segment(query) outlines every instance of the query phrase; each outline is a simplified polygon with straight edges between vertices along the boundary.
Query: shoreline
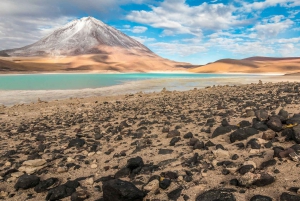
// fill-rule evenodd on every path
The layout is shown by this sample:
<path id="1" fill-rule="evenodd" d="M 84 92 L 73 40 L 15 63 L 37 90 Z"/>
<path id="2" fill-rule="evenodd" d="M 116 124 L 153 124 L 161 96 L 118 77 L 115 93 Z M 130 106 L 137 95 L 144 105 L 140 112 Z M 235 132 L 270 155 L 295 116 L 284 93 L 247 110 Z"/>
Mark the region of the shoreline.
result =
<path id="1" fill-rule="evenodd" d="M 255 76 L 243 77 L 242 78 L 236 77 L 234 78 L 230 77 L 198 78 L 160 78 L 132 81 L 127 81 L 120 84 L 98 88 L 73 89 L 59 90 L 0 90 L 0 105 L 11 106 L 18 104 L 26 104 L 37 101 L 39 99 L 46 101 L 61 100 L 71 98 L 81 98 L 97 96 L 102 96 L 121 95 L 140 92 L 149 93 L 158 92 L 165 88 L 172 91 L 184 91 L 196 88 L 203 88 L 215 85 L 241 85 L 245 84 L 256 83 L 260 80 L 264 82 L 288 82 L 299 81 L 298 77 L 284 76 Z"/>
<path id="2" fill-rule="evenodd" d="M 229 77 L 195 78 L 155 78 L 143 80 L 127 81 L 119 84 L 97 88 L 73 89 L 60 89 L 30 90 L 0 90 L 0 105 L 11 106 L 17 104 L 27 104 L 31 102 L 35 102 L 39 99 L 42 99 L 44 101 L 56 100 L 60 100 L 70 98 L 82 98 L 94 96 L 117 95 L 122 95 L 130 93 L 136 93 L 142 91 L 146 93 L 158 92 L 165 88 L 172 91 L 177 90 L 181 91 L 190 90 L 196 88 L 204 88 L 209 86 L 218 85 L 238 85 L 254 83 L 258 83 L 259 78 L 264 82 L 273 81 L 292 81 L 299 80 L 296 78 L 293 80 L 292 77 L 259 75 L 252 75 L 252 76 L 240 78 L 238 77 Z"/>
<path id="3" fill-rule="evenodd" d="M 44 200 L 52 188 L 62 188 L 67 181 L 77 182 L 80 186 L 74 188 L 76 192 L 86 197 L 86 201 L 101 199 L 106 190 L 103 186 L 107 182 L 118 182 L 117 178 L 129 185 L 135 185 L 139 190 L 144 192 L 142 200 L 171 200 L 177 198 L 181 201 L 188 197 L 188 200 L 198 200 L 207 193 L 218 195 L 223 193 L 238 200 L 248 200 L 257 195 L 271 197 L 274 201 L 285 195 L 290 200 L 291 196 L 298 196 L 292 188 L 298 188 L 300 169 L 297 157 L 300 151 L 294 137 L 285 135 L 286 129 L 299 129 L 295 125 L 285 128 L 295 115 L 300 114 L 300 82 L 257 83 L 247 84 L 232 86 L 213 86 L 185 91 L 176 91 L 162 90 L 152 93 L 138 93 L 123 95 L 68 99 L 46 102 L 42 101 L 9 107 L 0 107 L 0 151 L 3 161 L 0 167 L 0 188 L 6 201 L 25 200 L 30 193 L 35 200 Z M 24 172 L 34 175 L 43 181 L 54 177 L 60 182 L 47 187 L 41 193 L 37 193 L 34 188 L 24 189 L 20 188 L 16 194 L 14 187 L 23 177 Z M 139 161 L 138 165 L 130 169 L 130 161 Z M 270 122 L 274 120 L 281 126 L 275 127 Z M 236 137 L 236 133 L 240 134 L 243 138 Z M 71 199 L 66 195 L 65 201 Z M 297 155 L 288 155 L 293 152 Z M 242 133 L 247 130 L 247 135 Z"/>

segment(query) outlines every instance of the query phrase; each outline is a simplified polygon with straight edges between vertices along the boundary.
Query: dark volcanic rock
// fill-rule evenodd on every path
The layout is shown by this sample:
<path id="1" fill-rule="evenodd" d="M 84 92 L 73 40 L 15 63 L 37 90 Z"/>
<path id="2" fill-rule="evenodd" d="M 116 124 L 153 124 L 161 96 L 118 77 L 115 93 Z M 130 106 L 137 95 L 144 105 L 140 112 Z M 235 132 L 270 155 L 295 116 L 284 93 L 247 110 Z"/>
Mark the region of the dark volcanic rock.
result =
<path id="1" fill-rule="evenodd" d="M 167 195 L 170 200 L 177 200 L 180 196 L 183 189 L 184 188 L 180 187 L 168 193 Z"/>
<path id="2" fill-rule="evenodd" d="M 300 196 L 296 195 L 292 195 L 288 193 L 284 192 L 285 193 L 282 193 L 280 197 L 280 201 L 300 201 Z"/>
<path id="3" fill-rule="evenodd" d="M 105 201 L 143 201 L 144 196 L 145 196 L 144 192 L 138 189 L 135 185 L 130 182 L 120 180 L 118 179 L 114 179 L 116 180 L 111 180 L 103 183 L 103 197 Z"/>
<path id="4" fill-rule="evenodd" d="M 217 189 L 215 190 L 210 190 L 203 193 L 199 195 L 196 199 L 196 201 L 236 201 L 235 197 L 234 196 L 231 192 L 226 189 Z"/>
<path id="5" fill-rule="evenodd" d="M 158 154 L 165 155 L 165 154 L 169 154 L 173 153 L 173 150 L 169 149 L 160 149 L 158 153 Z"/>
<path id="6" fill-rule="evenodd" d="M 256 111 L 255 112 L 256 117 L 259 121 L 263 121 L 267 120 L 268 116 L 268 112 L 264 110 L 258 110 Z"/>
<path id="7" fill-rule="evenodd" d="M 253 165 L 245 165 L 241 167 L 240 167 L 238 171 L 239 171 L 239 173 L 243 175 L 247 173 L 248 172 L 253 172 L 255 169 Z"/>
<path id="8" fill-rule="evenodd" d="M 242 121 L 238 124 L 240 128 L 248 127 L 252 125 L 251 124 L 249 121 L 244 120 Z"/>
<path id="9" fill-rule="evenodd" d="M 230 139 L 231 143 L 232 143 L 236 141 L 240 141 L 244 140 L 253 135 L 258 134 L 258 131 L 256 129 L 252 128 L 241 128 L 243 129 L 239 129 L 235 131 L 231 134 L 230 135 Z"/>
<path id="10" fill-rule="evenodd" d="M 54 201 L 57 200 L 67 197 L 71 196 L 75 191 L 76 193 L 76 188 L 80 185 L 78 181 L 69 181 L 64 184 L 56 187 L 49 190 L 47 196 L 46 195 L 46 200 Z"/>
<path id="11" fill-rule="evenodd" d="M 188 139 L 193 137 L 193 134 L 190 132 L 186 133 L 183 137 L 184 139 Z"/>
<path id="12" fill-rule="evenodd" d="M 170 146 L 176 146 L 174 145 L 182 139 L 179 137 L 175 137 L 173 138 L 172 138 L 170 142 Z"/>
<path id="13" fill-rule="evenodd" d="M 268 197 L 269 196 L 256 195 L 254 196 L 249 200 L 252 201 L 272 201 L 272 198 Z"/>
<path id="14" fill-rule="evenodd" d="M 279 117 L 273 116 L 273 118 L 272 116 L 268 122 L 267 121 L 267 126 L 271 129 L 276 132 L 278 132 L 282 130 L 282 123 Z"/>
<path id="15" fill-rule="evenodd" d="M 85 144 L 85 140 L 80 138 L 76 138 L 71 140 L 70 141 L 68 145 L 68 147 L 81 147 Z"/>
<path id="16" fill-rule="evenodd" d="M 259 144 L 257 139 L 255 138 L 251 139 L 249 142 L 248 140 L 247 147 L 249 147 L 249 146 L 253 149 L 260 149 L 261 147 L 261 145 Z"/>
<path id="17" fill-rule="evenodd" d="M 43 181 L 40 181 L 38 185 L 34 187 L 35 192 L 40 193 L 47 190 L 50 187 L 59 181 L 57 178 L 50 178 Z"/>
<path id="18" fill-rule="evenodd" d="M 173 131 L 169 131 L 167 135 L 167 138 L 171 138 L 175 137 L 180 136 L 180 132 L 177 130 L 171 130 Z"/>
<path id="19" fill-rule="evenodd" d="M 262 173 L 260 177 L 260 178 L 253 182 L 253 185 L 259 186 L 259 187 L 268 185 L 274 182 L 275 182 L 275 178 L 272 176 L 266 173 Z"/>
<path id="20" fill-rule="evenodd" d="M 119 178 L 128 177 L 130 175 L 131 171 L 129 168 L 125 167 L 121 169 L 115 173 L 114 178 L 118 179 Z"/>
<path id="21" fill-rule="evenodd" d="M 232 131 L 231 127 L 229 126 L 225 126 L 227 127 L 220 126 L 219 128 L 218 126 L 212 134 L 212 138 L 214 138 L 218 136 L 223 135 Z"/>
<path id="22" fill-rule="evenodd" d="M 274 159 L 272 159 L 267 161 L 266 161 L 261 164 L 260 168 L 262 169 L 272 166 L 273 166 L 278 162 Z"/>
<path id="23" fill-rule="evenodd" d="M 289 117 L 289 113 L 283 109 L 281 109 L 278 114 L 279 117 L 280 115 L 280 119 L 283 121 L 286 121 Z"/>
<path id="24" fill-rule="evenodd" d="M 300 144 L 300 124 L 298 125 L 294 127 L 293 126 L 293 131 L 292 136 L 293 140 L 297 143 Z"/>
<path id="25" fill-rule="evenodd" d="M 132 171 L 135 169 L 140 167 L 141 169 L 144 165 L 144 163 L 142 158 L 138 156 L 139 157 L 129 159 L 127 162 L 127 166 L 126 167 L 130 169 Z"/>
<path id="26" fill-rule="evenodd" d="M 267 131 L 268 130 L 268 126 L 263 122 L 259 121 L 255 118 L 254 120 L 253 118 L 253 126 L 252 127 L 260 131 Z"/>
<path id="27" fill-rule="evenodd" d="M 163 179 L 163 180 L 159 182 L 159 187 L 163 189 L 167 189 L 170 185 L 171 184 L 171 180 L 169 179 Z"/>
<path id="28" fill-rule="evenodd" d="M 34 175 L 24 175 L 20 176 L 17 182 L 14 187 L 16 190 L 21 189 L 27 189 L 32 188 L 38 185 L 40 181 L 40 178 Z"/>

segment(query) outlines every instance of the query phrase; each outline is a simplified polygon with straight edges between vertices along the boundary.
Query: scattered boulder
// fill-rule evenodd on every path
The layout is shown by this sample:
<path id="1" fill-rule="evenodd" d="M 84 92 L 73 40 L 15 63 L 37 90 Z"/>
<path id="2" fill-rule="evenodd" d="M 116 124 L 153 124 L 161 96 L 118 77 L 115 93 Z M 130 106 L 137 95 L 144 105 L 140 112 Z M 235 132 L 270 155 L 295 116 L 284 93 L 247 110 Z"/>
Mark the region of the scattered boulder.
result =
<path id="1" fill-rule="evenodd" d="M 118 179 L 113 179 L 115 180 L 111 180 L 104 182 L 103 183 L 103 199 L 106 201 L 143 201 L 145 194 L 144 192 L 138 189 L 135 185 L 130 182 L 125 181 Z"/>
<path id="2" fill-rule="evenodd" d="M 230 142 L 232 143 L 236 141 L 241 141 L 247 139 L 247 138 L 256 134 L 258 134 L 258 131 L 256 129 L 252 128 L 243 128 L 239 129 L 235 131 L 231 134 L 230 135 Z"/>
<path id="3" fill-rule="evenodd" d="M 217 127 L 212 134 L 212 138 L 214 138 L 218 136 L 223 135 L 232 131 L 231 127 L 227 126 L 226 127 L 222 126 L 218 127 Z"/>
<path id="4" fill-rule="evenodd" d="M 255 195 L 249 200 L 252 201 L 272 201 L 272 198 L 271 198 L 267 196 L 259 195 Z"/>
<path id="5" fill-rule="evenodd" d="M 276 132 L 278 132 L 282 130 L 282 126 L 283 126 L 281 121 L 279 117 L 275 116 L 271 117 L 270 116 L 270 120 L 267 122 L 267 126 L 272 130 Z"/>
<path id="6" fill-rule="evenodd" d="M 16 190 L 23 189 L 25 190 L 26 189 L 32 188 L 38 185 L 40 181 L 40 178 L 34 175 L 29 175 L 25 174 L 25 175 L 20 176 L 17 182 L 14 186 L 14 187 Z"/>
<path id="7" fill-rule="evenodd" d="M 282 193 L 280 197 L 280 201 L 300 201 L 300 196 L 298 195 L 292 195 L 288 193 L 284 192 L 285 193 Z"/>
<path id="8" fill-rule="evenodd" d="M 211 190 L 210 190 L 203 193 L 198 196 L 197 195 L 196 201 L 217 201 L 215 200 L 222 201 L 236 201 L 236 199 L 234 195 L 232 194 L 232 190 L 224 189 L 215 189 Z"/>
<path id="9" fill-rule="evenodd" d="M 53 201 L 65 198 L 71 196 L 75 191 L 76 193 L 76 188 L 80 185 L 78 181 L 69 181 L 64 184 L 56 187 L 49 190 L 47 196 L 46 195 L 46 200 Z"/>
<path id="10" fill-rule="evenodd" d="M 255 111 L 256 118 L 260 121 L 264 121 L 268 119 L 268 112 L 265 110 L 259 110 Z"/>

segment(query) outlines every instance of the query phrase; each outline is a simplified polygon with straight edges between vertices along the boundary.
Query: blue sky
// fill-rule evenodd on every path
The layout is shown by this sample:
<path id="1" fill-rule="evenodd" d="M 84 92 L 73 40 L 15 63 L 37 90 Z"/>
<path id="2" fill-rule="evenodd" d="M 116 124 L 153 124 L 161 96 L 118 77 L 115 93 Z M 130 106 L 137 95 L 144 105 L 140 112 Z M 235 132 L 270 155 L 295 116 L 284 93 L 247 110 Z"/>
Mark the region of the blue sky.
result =
<path id="1" fill-rule="evenodd" d="M 120 30 L 126 34 L 140 41 L 160 56 L 174 60 L 189 62 L 195 64 L 203 64 L 224 58 L 232 58 L 239 59 L 254 56 L 288 57 L 300 56 L 300 0 L 272 0 L 250 1 L 235 0 L 229 1 L 214 0 L 210 1 L 188 0 L 83 0 L 38 0 L 0 0 L 0 49 L 15 48 L 30 44 L 50 33 L 55 29 L 74 19 L 88 16 L 92 16 Z"/>

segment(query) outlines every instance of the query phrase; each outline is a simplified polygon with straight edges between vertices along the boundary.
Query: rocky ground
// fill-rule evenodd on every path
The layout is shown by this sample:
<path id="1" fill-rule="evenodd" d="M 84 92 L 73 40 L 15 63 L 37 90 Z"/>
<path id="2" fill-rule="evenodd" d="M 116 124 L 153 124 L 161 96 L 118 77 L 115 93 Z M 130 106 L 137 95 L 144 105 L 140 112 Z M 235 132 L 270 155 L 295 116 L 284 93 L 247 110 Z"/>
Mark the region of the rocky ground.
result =
<path id="1" fill-rule="evenodd" d="M 267 201 L 271 200 L 286 201 L 300 201 L 300 169 L 299 165 L 300 157 L 300 83 L 285 83 L 262 83 L 238 86 L 219 86 L 182 92 L 172 92 L 165 90 L 159 93 L 144 94 L 142 93 L 111 97 L 98 97 L 48 102 L 40 101 L 26 105 L 16 105 L 12 107 L 0 107 L 0 200 L 58 200 L 151 201 L 173 200 L 220 201 Z"/>

